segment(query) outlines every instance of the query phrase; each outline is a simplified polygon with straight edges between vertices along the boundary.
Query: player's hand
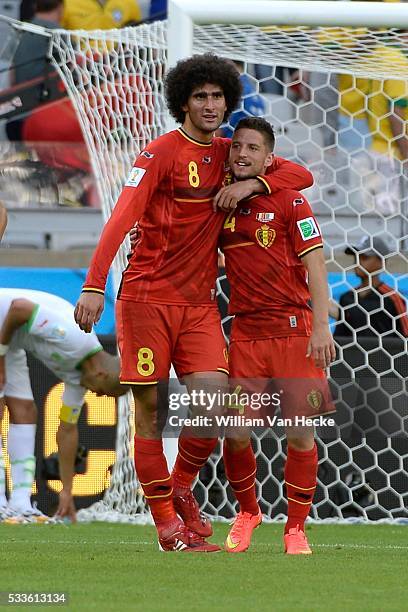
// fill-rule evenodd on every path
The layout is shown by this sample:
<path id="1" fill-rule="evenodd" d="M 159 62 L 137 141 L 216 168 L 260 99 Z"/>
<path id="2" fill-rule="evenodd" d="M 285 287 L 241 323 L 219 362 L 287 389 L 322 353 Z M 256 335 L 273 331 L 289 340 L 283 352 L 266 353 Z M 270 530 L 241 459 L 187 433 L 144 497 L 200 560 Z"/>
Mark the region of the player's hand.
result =
<path id="1" fill-rule="evenodd" d="M 59 503 L 57 511 L 55 515 L 56 518 L 66 518 L 75 524 L 76 520 L 76 511 L 72 495 L 71 493 L 63 489 L 62 489 L 59 495 Z"/>
<path id="2" fill-rule="evenodd" d="M 75 308 L 74 314 L 75 322 L 79 325 L 80 329 L 88 333 L 92 332 L 92 327 L 99 322 L 104 308 L 104 295 L 96 292 L 83 292 L 80 297 Z"/>
<path id="3" fill-rule="evenodd" d="M 335 348 L 332 336 L 327 326 L 322 326 L 321 328 L 313 329 L 312 334 L 310 337 L 306 353 L 306 357 L 313 357 L 316 367 L 321 368 L 325 368 L 329 366 L 331 362 L 335 360 L 336 356 Z"/>
<path id="4" fill-rule="evenodd" d="M 0 391 L 3 390 L 6 382 L 5 369 L 5 356 L 0 356 Z"/>
<path id="5" fill-rule="evenodd" d="M 237 206 L 238 202 L 248 197 L 253 193 L 253 189 L 251 185 L 248 181 L 239 181 L 220 189 L 214 198 L 213 203 L 213 209 L 215 213 L 219 207 L 222 211 L 229 211 L 234 210 Z"/>
<path id="6" fill-rule="evenodd" d="M 130 244 L 131 246 L 132 253 L 140 237 L 140 231 L 138 225 L 138 223 L 136 223 L 129 233 Z"/>

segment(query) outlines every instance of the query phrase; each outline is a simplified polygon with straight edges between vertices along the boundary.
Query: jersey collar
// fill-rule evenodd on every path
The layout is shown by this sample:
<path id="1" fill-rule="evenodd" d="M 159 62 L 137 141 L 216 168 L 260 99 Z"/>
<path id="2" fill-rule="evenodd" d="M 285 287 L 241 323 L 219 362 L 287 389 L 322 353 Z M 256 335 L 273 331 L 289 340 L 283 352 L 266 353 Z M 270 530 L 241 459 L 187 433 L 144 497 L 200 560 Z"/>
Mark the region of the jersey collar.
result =
<path id="1" fill-rule="evenodd" d="M 184 138 L 193 143 L 197 145 L 202 146 L 208 147 L 212 145 L 213 144 L 213 140 L 212 139 L 210 143 L 205 143 L 195 139 L 189 135 L 180 127 L 177 130 Z"/>

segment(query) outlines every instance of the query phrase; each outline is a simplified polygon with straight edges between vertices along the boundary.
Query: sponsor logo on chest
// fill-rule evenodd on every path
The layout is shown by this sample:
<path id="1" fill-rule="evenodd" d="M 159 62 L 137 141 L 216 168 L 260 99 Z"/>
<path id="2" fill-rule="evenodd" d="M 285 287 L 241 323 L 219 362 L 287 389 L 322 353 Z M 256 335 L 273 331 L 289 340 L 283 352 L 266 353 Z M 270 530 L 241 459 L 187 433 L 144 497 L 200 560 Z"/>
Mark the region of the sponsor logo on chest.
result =
<path id="1" fill-rule="evenodd" d="M 260 212 L 256 214 L 256 217 L 257 221 L 264 223 L 270 222 L 270 221 L 274 220 L 275 214 L 274 212 Z"/>

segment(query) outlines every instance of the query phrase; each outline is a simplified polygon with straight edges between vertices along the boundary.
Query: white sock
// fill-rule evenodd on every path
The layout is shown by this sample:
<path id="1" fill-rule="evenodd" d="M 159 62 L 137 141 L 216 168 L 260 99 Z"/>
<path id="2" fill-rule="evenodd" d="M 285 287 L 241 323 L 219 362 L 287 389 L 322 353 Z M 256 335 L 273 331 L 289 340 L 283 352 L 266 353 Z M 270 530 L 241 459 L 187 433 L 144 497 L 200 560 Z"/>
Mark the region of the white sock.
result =
<path id="1" fill-rule="evenodd" d="M 5 465 L 3 455 L 3 448 L 1 434 L 0 437 L 0 506 L 7 506 L 7 499 L 5 494 L 6 492 L 6 482 Z"/>
<path id="2" fill-rule="evenodd" d="M 36 424 L 15 424 L 11 423 L 9 427 L 8 440 L 8 449 L 11 465 L 11 474 L 13 486 L 9 504 L 12 508 L 22 511 L 31 509 L 31 494 L 35 473 L 35 459 L 34 452 Z"/>

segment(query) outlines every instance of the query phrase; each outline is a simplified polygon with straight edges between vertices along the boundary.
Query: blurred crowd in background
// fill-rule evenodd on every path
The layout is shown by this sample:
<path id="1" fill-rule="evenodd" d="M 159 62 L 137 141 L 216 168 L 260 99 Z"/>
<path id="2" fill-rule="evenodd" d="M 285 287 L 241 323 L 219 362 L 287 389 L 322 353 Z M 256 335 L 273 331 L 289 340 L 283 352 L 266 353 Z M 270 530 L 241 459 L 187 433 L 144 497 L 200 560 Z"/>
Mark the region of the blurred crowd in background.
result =
<path id="1" fill-rule="evenodd" d="M 326 186 L 335 206 L 341 204 L 340 189 L 349 193 L 347 203 L 357 202 L 357 208 L 376 211 L 384 217 L 407 213 L 404 163 L 408 158 L 408 139 L 406 133 L 406 118 L 408 103 L 407 80 L 356 78 L 348 74 L 326 74 L 276 66 L 251 65 L 235 62 L 242 75 L 243 97 L 241 108 L 235 112 L 221 133 L 228 136 L 243 115 L 265 115 L 283 133 L 289 135 L 279 148 L 280 154 L 310 165 L 315 161 L 312 146 L 304 157 L 298 155 L 296 143 L 303 138 L 295 124 L 319 127 L 318 147 L 324 151 L 323 164 L 315 174 L 316 181 Z M 8 159 L 14 165 L 4 170 L 10 194 L 15 187 L 15 204 L 23 206 L 37 199 L 38 204 L 100 207 L 88 152 L 78 117 L 59 79 L 52 78 L 53 68 L 47 59 L 48 39 L 33 33 L 23 32 L 14 54 L 7 81 L 0 92 L 0 106 L 7 103 L 19 88 L 24 88 L 31 101 L 27 108 L 18 109 L 1 122 L 0 139 L 13 145 L 7 147 Z M 64 0 L 22 0 L 18 18 L 49 29 L 61 28 L 90 30 L 120 28 L 165 18 L 167 13 L 166 0 Z M 390 62 L 408 66 L 403 44 L 398 48 L 384 47 L 380 37 L 371 50 L 378 63 Z M 32 187 L 27 197 L 18 186 L 24 176 Z M 47 95 L 52 99 L 44 99 L 44 80 L 47 80 Z M 0 175 L 0 198 L 4 199 Z M 404 32 L 400 33 L 400 40 L 404 42 Z M 333 41 L 328 39 L 328 49 Z M 332 173 L 337 173 L 330 183 Z"/>

